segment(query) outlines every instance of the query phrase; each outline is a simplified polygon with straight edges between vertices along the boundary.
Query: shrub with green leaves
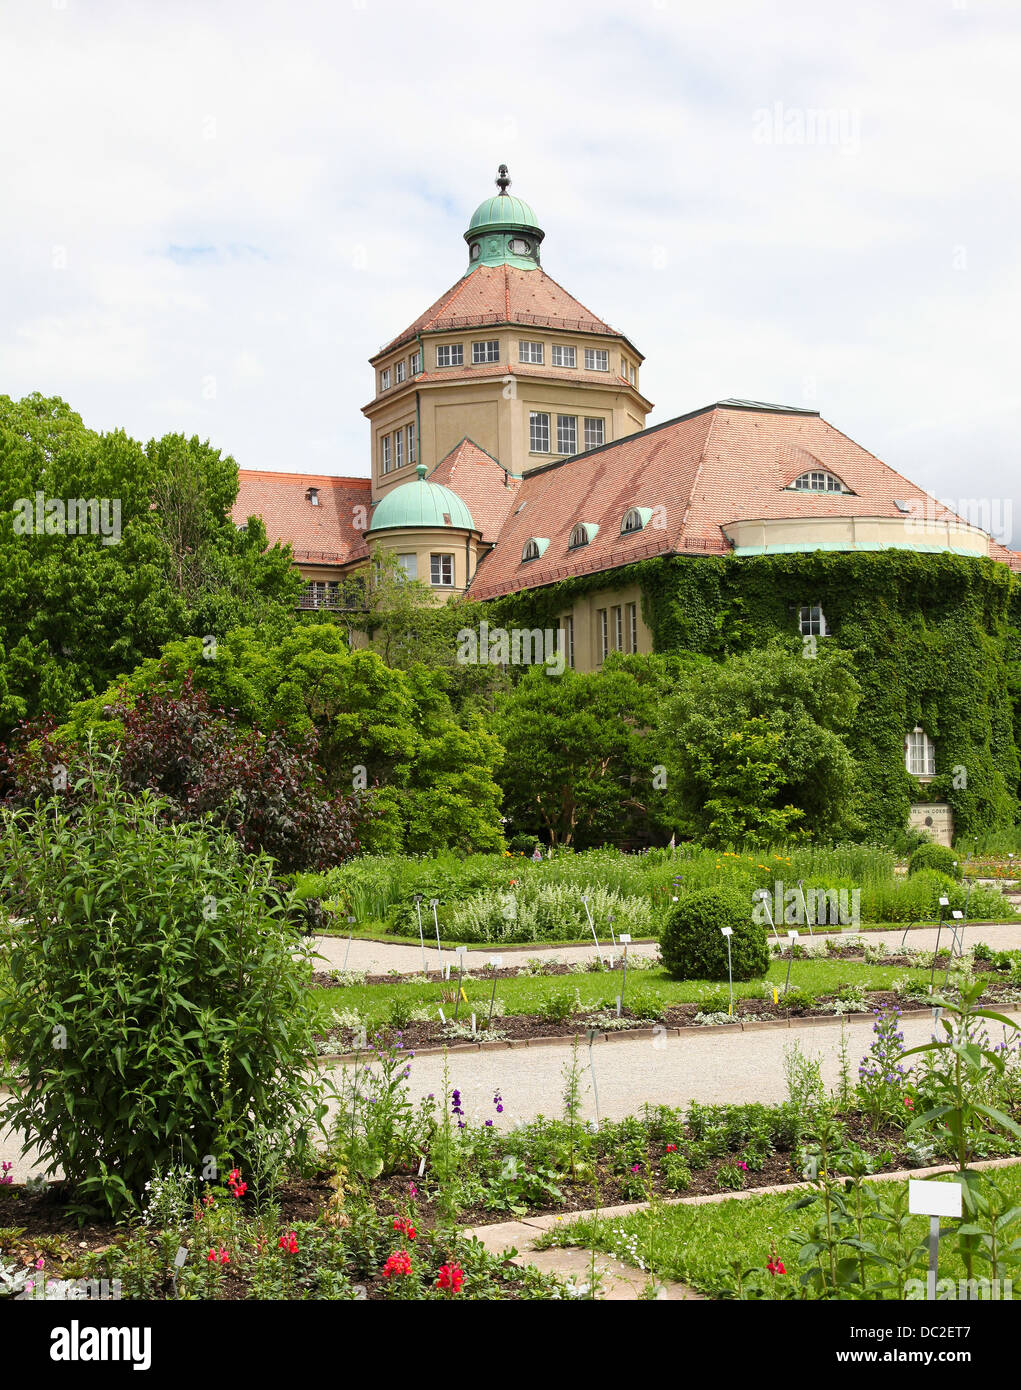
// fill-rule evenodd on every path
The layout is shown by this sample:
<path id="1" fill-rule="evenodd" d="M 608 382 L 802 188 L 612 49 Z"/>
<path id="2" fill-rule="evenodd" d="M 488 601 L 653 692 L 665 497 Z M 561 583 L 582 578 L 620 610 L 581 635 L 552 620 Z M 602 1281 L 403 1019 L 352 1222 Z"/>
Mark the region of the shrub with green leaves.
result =
<path id="1" fill-rule="evenodd" d="M 910 876 L 924 869 L 932 870 L 958 880 L 962 877 L 962 871 L 956 852 L 948 847 L 931 841 L 921 844 L 912 854 L 909 861 L 908 872 Z"/>
<path id="2" fill-rule="evenodd" d="M 319 1098 L 306 1066 L 314 1055 L 310 980 L 312 964 L 272 882 L 273 863 L 267 856 L 247 856 L 229 831 L 209 823 L 166 824 L 166 806 L 150 794 L 132 800 L 107 786 L 72 819 L 49 803 L 31 811 L 0 811 L 5 857 L 0 874 L 0 897 L 9 897 L 22 920 L 9 939 L 10 988 L 0 995 L 0 1030 L 15 1057 L 19 1079 L 0 1119 L 36 1140 L 51 1173 L 61 1168 L 83 1204 L 117 1213 L 135 1207 L 150 1175 L 177 1163 L 201 1169 L 209 1157 L 244 1162 L 246 1142 L 255 1130 L 285 1133 L 306 1122 Z"/>
<path id="3" fill-rule="evenodd" d="M 727 942 L 721 931 L 726 927 L 732 928 L 731 947 L 733 979 L 747 980 L 764 976 L 770 964 L 765 927 L 753 920 L 750 900 L 742 894 L 720 889 L 706 889 L 682 896 L 668 916 L 662 929 L 660 947 L 663 966 L 674 979 L 726 980 L 728 976 Z"/>

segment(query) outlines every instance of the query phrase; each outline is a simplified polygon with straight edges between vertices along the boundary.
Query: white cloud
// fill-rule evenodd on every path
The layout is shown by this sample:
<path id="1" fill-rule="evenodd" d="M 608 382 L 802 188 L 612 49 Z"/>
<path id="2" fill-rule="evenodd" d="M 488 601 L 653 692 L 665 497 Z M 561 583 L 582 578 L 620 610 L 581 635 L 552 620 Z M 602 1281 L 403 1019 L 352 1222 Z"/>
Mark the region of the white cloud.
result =
<path id="1" fill-rule="evenodd" d="M 660 420 L 729 394 L 814 404 L 837 426 L 938 495 L 1017 496 L 1018 405 L 1012 327 L 1017 322 L 1019 191 L 1013 175 L 1021 22 L 1010 0 L 939 0 L 840 10 L 796 0 L 769 7 L 752 0 L 695 6 L 688 0 L 565 0 L 518 21 L 465 0 L 424 8 L 405 0 L 268 2 L 68 0 L 64 9 L 27 0 L 6 7 L 0 91 L 0 154 L 14 198 L 0 224 L 0 391 L 60 393 L 94 426 L 124 426 L 143 440 L 171 429 L 207 435 L 245 466 L 367 473 L 369 432 L 359 409 L 373 390 L 367 359 L 463 273 L 463 229 L 502 160 L 546 227 L 545 268 L 647 353 L 642 382 Z M 797 145 L 756 141 L 756 111 L 840 112 L 854 142 Z"/>

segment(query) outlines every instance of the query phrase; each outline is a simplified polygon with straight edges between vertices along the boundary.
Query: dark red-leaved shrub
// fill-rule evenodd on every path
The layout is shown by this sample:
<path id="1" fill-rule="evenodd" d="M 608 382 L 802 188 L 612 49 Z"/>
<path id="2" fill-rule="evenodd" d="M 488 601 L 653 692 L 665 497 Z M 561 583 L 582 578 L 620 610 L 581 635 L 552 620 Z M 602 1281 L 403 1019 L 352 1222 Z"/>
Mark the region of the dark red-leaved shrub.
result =
<path id="1" fill-rule="evenodd" d="M 325 869 L 358 852 L 357 826 L 373 814 L 370 794 L 329 795 L 316 757 L 318 744 L 313 734 L 297 741 L 278 732 L 244 728 L 226 710 L 210 708 L 205 694 L 187 677 L 179 694 L 160 690 L 143 693 L 134 703 L 119 700 L 107 712 L 122 723 L 123 739 L 105 756 L 83 743 L 56 742 L 52 720 L 19 725 L 7 749 L 0 749 L 0 795 L 7 805 L 24 806 L 55 796 L 66 810 L 94 798 L 96 782 L 112 775 L 127 794 L 149 789 L 168 799 L 171 814 L 178 820 L 193 820 L 207 814 L 232 831 L 247 850 L 271 853 L 281 872 Z"/>

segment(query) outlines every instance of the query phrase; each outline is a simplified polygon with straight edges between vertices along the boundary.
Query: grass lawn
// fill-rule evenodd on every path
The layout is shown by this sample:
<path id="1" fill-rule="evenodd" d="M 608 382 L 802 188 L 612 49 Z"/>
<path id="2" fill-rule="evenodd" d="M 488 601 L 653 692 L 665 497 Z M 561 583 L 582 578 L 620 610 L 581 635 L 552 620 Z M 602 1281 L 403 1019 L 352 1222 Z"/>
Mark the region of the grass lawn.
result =
<path id="1" fill-rule="evenodd" d="M 799 1279 L 798 1248 L 787 1236 L 793 1226 L 805 1227 L 821 1215 L 821 1206 L 794 1213 L 788 1210 L 799 1194 L 790 1192 L 696 1205 L 655 1206 L 626 1217 L 587 1219 L 556 1226 L 547 1241 L 551 1245 L 577 1245 L 606 1251 L 629 1263 L 639 1263 L 660 1278 L 684 1283 L 709 1294 L 720 1286 L 719 1272 L 733 1260 L 740 1260 L 743 1269 L 767 1264 L 773 1244 L 788 1273 L 780 1278 L 795 1282 Z M 954 1231 L 958 1222 L 943 1218 L 939 1260 L 939 1278 L 964 1279 L 965 1269 L 955 1249 Z M 1021 1160 L 1017 1165 L 990 1173 L 1000 1190 L 1017 1202 L 1021 1197 Z M 908 1231 L 919 1244 L 928 1235 L 928 1217 L 910 1217 Z M 886 1253 L 893 1248 L 877 1222 L 867 1224 L 868 1238 Z M 906 1183 L 877 1182 L 876 1187 L 889 1197 Z M 979 1261 L 974 1271 L 977 1278 L 988 1271 Z"/>
<path id="2" fill-rule="evenodd" d="M 576 990 L 584 1012 L 614 1006 L 620 983 L 620 972 L 588 972 L 558 976 L 527 976 L 503 978 L 497 981 L 496 997 L 503 1002 L 505 1014 L 540 1013 L 543 1002 L 567 990 L 573 998 Z M 427 1006 L 434 1013 L 443 1003 L 443 992 L 450 992 L 454 984 L 438 980 L 428 983 L 416 980 L 401 983 L 354 986 L 316 991 L 316 1000 L 325 1021 L 334 1010 L 357 1009 L 370 1027 L 387 1021 L 393 999 L 405 999 L 412 1007 Z M 846 984 L 862 984 L 866 989 L 887 990 L 895 979 L 907 974 L 928 980 L 928 970 L 833 960 L 795 960 L 791 972 L 791 983 L 815 995 L 833 994 Z M 663 969 L 629 972 L 625 1003 L 637 996 L 653 996 L 665 1004 L 698 1002 L 706 989 L 720 990 L 720 982 L 671 980 Z M 488 1013 L 493 981 L 481 976 L 464 982 L 468 1012 Z M 782 988 L 787 974 L 787 960 L 777 960 L 771 963 L 766 980 Z M 762 996 L 763 981 L 735 982 L 735 997 Z"/>

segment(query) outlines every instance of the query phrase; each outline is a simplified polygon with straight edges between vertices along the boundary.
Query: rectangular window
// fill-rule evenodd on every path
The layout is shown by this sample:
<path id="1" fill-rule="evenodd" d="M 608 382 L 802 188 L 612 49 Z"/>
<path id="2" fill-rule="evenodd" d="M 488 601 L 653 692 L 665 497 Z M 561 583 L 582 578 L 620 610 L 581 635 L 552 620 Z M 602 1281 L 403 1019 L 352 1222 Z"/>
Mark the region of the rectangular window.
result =
<path id="1" fill-rule="evenodd" d="M 562 415 L 557 416 L 557 426 L 558 452 L 562 454 L 573 454 L 577 452 L 577 417 Z"/>
<path id="2" fill-rule="evenodd" d="M 382 471 L 385 473 L 389 472 L 391 467 L 391 440 L 389 435 L 383 435 L 381 438 L 381 453 Z"/>
<path id="3" fill-rule="evenodd" d="M 416 351 L 411 356 L 409 360 L 409 369 L 412 377 L 420 373 L 422 369 L 422 356 L 420 351 Z"/>
<path id="4" fill-rule="evenodd" d="M 436 366 L 439 368 L 463 365 L 463 344 L 450 344 L 436 347 Z"/>
<path id="5" fill-rule="evenodd" d="M 394 433 L 394 465 L 395 469 L 399 469 L 403 467 L 403 431 L 399 429 Z"/>
<path id="6" fill-rule="evenodd" d="M 605 428 L 603 419 L 586 417 L 584 424 L 584 440 L 586 449 L 601 446 L 605 441 Z"/>
<path id="7" fill-rule="evenodd" d="M 472 356 L 473 364 L 495 363 L 499 361 L 499 340 L 488 340 L 483 342 L 472 342 Z"/>
<path id="8" fill-rule="evenodd" d="M 567 666 L 574 668 L 575 662 L 574 639 L 574 624 L 573 615 L 563 618 L 565 657 Z"/>
<path id="9" fill-rule="evenodd" d="M 622 356 L 620 360 L 620 374 L 626 381 L 628 373 L 628 366 L 627 359 Z"/>
<path id="10" fill-rule="evenodd" d="M 396 383 L 399 384 L 405 381 L 406 377 L 406 363 L 402 360 L 396 363 L 395 374 Z"/>
<path id="11" fill-rule="evenodd" d="M 608 350 L 585 349 L 585 370 L 609 371 L 609 355 Z"/>
<path id="12" fill-rule="evenodd" d="M 397 554 L 397 560 L 398 564 L 406 579 L 413 580 L 417 578 L 417 554 L 412 553 L 408 554 Z"/>
<path id="13" fill-rule="evenodd" d="M 824 615 L 820 606 L 801 606 L 799 610 L 799 623 L 802 636 L 826 636 L 827 632 Z"/>
<path id="14" fill-rule="evenodd" d="M 908 772 L 916 776 L 935 776 L 935 748 L 931 739 L 919 728 L 906 736 L 906 767 Z"/>
<path id="15" fill-rule="evenodd" d="M 552 365 L 556 367 L 571 368 L 576 368 L 576 347 L 567 345 L 554 345 L 552 349 Z"/>
<path id="16" fill-rule="evenodd" d="M 609 635 L 608 610 L 600 609 L 597 614 L 599 629 L 599 659 L 602 663 L 608 654 L 609 650 Z"/>
<path id="17" fill-rule="evenodd" d="M 623 610 L 622 606 L 615 606 L 613 610 L 614 626 L 613 641 L 614 639 L 614 650 L 619 651 L 624 651 L 624 633 Z"/>
<path id="18" fill-rule="evenodd" d="M 436 586 L 454 586 L 454 557 L 449 554 L 431 554 L 430 559 L 430 565 L 431 583 Z"/>
<path id="19" fill-rule="evenodd" d="M 380 383 L 380 391 L 384 391 L 390 389 L 391 381 L 391 371 L 389 367 L 381 370 L 379 375 Z"/>
<path id="20" fill-rule="evenodd" d="M 519 361 L 523 363 L 544 364 L 544 346 L 542 342 L 520 340 L 519 345 Z"/>
<path id="21" fill-rule="evenodd" d="M 548 413 L 530 412 L 530 452 L 548 453 L 550 448 L 550 417 Z"/>
<path id="22" fill-rule="evenodd" d="M 628 378 L 629 382 L 632 386 L 636 386 L 636 369 L 634 365 L 629 365 Z"/>
<path id="23" fill-rule="evenodd" d="M 631 653 L 637 653 L 638 649 L 637 603 L 631 603 L 626 606 L 627 651 Z"/>
<path id="24" fill-rule="evenodd" d="M 416 427 L 415 423 L 411 423 L 406 427 L 407 443 L 407 460 L 410 465 L 416 462 Z"/>

